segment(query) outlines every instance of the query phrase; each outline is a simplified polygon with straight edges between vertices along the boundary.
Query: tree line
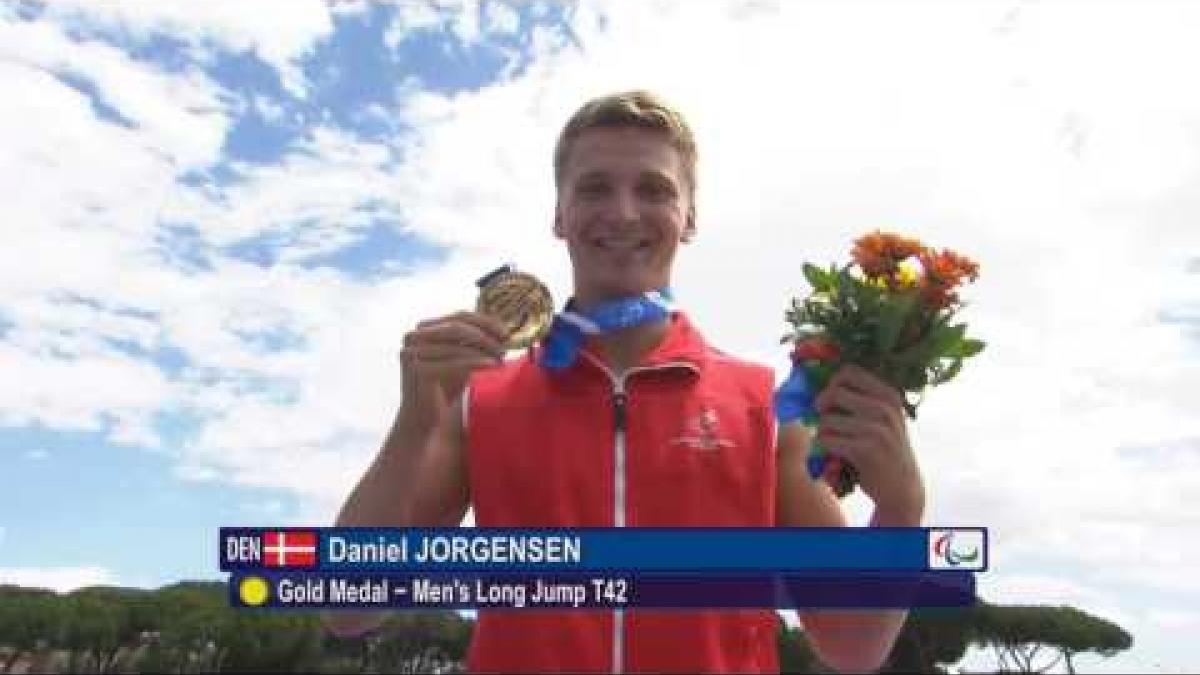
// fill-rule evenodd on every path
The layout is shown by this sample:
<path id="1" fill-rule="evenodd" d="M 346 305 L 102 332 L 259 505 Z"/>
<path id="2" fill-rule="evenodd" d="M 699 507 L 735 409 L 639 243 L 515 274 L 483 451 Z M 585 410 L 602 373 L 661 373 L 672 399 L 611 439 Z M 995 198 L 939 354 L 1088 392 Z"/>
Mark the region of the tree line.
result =
<path id="1" fill-rule="evenodd" d="M 324 632 L 315 613 L 242 611 L 229 608 L 227 586 L 220 582 L 182 582 L 156 590 L 95 586 L 67 593 L 0 585 L 0 671 L 117 673 L 122 672 L 196 673 L 200 672 L 461 673 L 474 622 L 452 611 L 394 612 L 380 629 L 362 638 L 336 638 Z M 1120 626 L 1072 607 L 980 604 L 972 608 L 912 610 L 883 671 L 890 672 L 936 673 L 961 660 L 971 644 L 991 650 L 997 672 L 1043 672 L 1060 664 L 1073 674 L 1075 656 L 1088 653 L 1109 657 L 1132 646 L 1132 637 Z M 781 624 L 778 635 L 781 669 L 788 674 L 832 672 L 819 661 L 801 631 Z"/>

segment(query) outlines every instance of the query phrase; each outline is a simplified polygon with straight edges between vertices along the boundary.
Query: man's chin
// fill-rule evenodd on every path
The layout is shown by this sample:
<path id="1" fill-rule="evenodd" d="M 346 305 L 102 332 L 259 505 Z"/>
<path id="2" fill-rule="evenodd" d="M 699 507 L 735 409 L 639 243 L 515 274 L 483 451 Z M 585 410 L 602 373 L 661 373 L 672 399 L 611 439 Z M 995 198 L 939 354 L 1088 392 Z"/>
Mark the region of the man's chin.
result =
<path id="1" fill-rule="evenodd" d="M 649 291 L 661 289 L 662 285 L 654 283 L 651 279 L 643 282 L 631 282 L 623 279 L 621 282 L 592 286 L 587 292 L 583 294 L 597 301 L 617 299 L 638 295 Z"/>

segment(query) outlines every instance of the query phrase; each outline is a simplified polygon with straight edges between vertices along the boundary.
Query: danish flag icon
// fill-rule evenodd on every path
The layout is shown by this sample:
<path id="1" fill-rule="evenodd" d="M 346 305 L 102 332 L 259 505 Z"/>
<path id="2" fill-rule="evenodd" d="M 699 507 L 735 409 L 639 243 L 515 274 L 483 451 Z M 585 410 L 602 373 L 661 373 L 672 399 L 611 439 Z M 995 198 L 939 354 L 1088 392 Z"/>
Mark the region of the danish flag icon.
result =
<path id="1" fill-rule="evenodd" d="M 271 567 L 311 567 L 316 566 L 316 550 L 317 536 L 315 532 L 307 531 L 292 532 L 276 531 L 269 531 L 264 534 L 264 565 Z"/>

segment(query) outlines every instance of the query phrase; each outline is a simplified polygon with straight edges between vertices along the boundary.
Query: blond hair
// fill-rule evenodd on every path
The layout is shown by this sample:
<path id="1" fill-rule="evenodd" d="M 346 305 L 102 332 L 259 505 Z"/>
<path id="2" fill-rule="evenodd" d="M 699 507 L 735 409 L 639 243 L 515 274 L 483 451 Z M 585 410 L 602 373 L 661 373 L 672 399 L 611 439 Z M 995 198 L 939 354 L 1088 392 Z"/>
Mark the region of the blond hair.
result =
<path id="1" fill-rule="evenodd" d="M 580 107 L 569 120 L 560 134 L 554 151 L 554 174 L 556 187 L 561 187 L 565 166 L 575 140 L 586 130 L 597 128 L 642 128 L 660 132 L 677 151 L 681 157 L 690 203 L 694 207 L 697 155 L 696 143 L 691 129 L 680 112 L 653 93 L 642 90 L 633 90 L 598 97 L 590 100 Z"/>

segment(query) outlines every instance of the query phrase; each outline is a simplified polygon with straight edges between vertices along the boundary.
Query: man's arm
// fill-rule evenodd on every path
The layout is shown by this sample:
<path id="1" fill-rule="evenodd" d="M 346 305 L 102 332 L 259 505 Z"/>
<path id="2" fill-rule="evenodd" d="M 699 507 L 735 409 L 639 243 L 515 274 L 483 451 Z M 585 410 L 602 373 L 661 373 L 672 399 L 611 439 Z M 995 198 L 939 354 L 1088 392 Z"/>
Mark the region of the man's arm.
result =
<path id="1" fill-rule="evenodd" d="M 507 329 L 497 319 L 473 312 L 461 312 L 421 322 L 405 336 L 400 356 L 402 367 L 402 404 L 395 421 L 376 458 L 347 499 L 336 520 L 338 526 L 410 527 L 417 526 L 456 526 L 461 522 L 469 503 L 463 422 L 464 391 L 472 371 L 503 364 Z M 331 612 L 324 615 L 326 625 L 337 635 L 358 635 L 379 625 L 385 614 L 377 612 Z"/>
<path id="2" fill-rule="evenodd" d="M 801 610 L 799 614 L 809 641 L 825 663 L 841 672 L 864 672 L 877 670 L 888 656 L 907 615 L 906 610 Z M 777 525 L 785 527 L 845 527 L 847 522 L 834 494 L 828 486 L 809 477 L 805 461 L 812 435 L 800 423 L 780 426 L 779 436 Z M 871 526 L 919 526 L 921 518 L 919 511 L 905 513 L 903 509 L 888 508 L 877 505 L 871 521 Z"/>
<path id="3" fill-rule="evenodd" d="M 465 455 L 464 430 L 461 423 L 463 400 L 459 400 L 447 409 L 433 428 L 424 428 L 401 411 L 374 461 L 346 500 L 335 522 L 338 527 L 452 527 L 460 524 L 469 506 L 469 490 Z M 354 637 L 374 629 L 386 619 L 386 612 L 340 611 L 324 613 L 323 620 L 329 630 L 340 637 Z"/>
<path id="4" fill-rule="evenodd" d="M 346 500 L 336 520 L 337 527 L 453 527 L 460 523 L 469 505 L 462 410 L 463 402 L 460 398 L 445 411 L 431 428 L 400 413 L 373 463 Z"/>

